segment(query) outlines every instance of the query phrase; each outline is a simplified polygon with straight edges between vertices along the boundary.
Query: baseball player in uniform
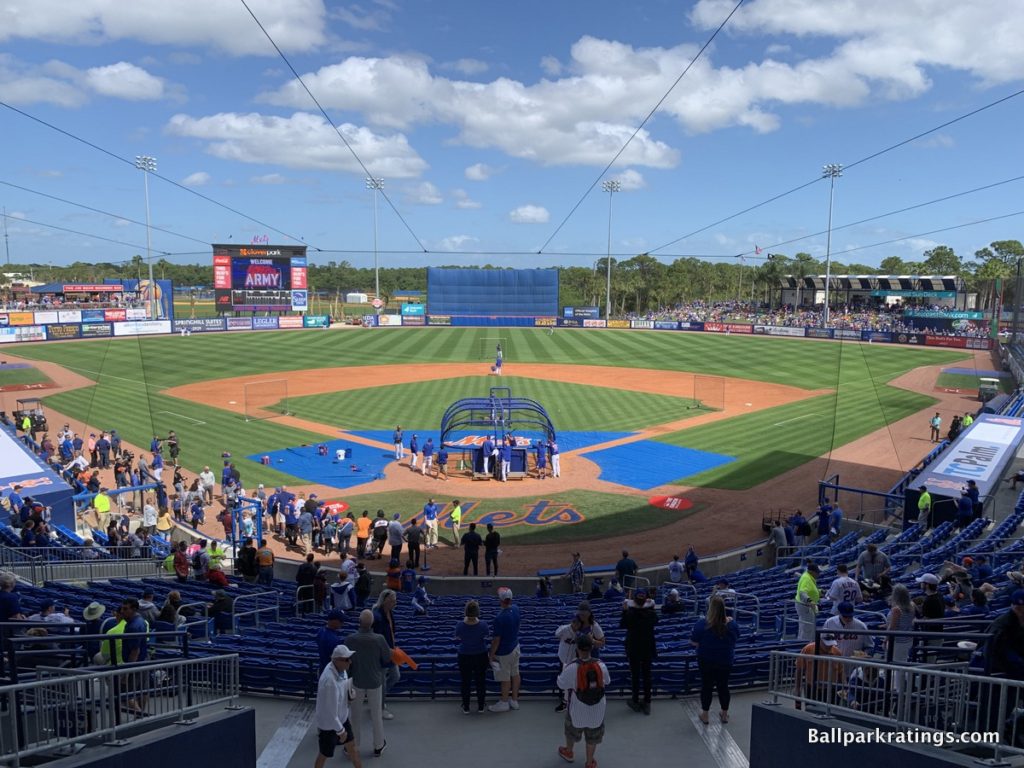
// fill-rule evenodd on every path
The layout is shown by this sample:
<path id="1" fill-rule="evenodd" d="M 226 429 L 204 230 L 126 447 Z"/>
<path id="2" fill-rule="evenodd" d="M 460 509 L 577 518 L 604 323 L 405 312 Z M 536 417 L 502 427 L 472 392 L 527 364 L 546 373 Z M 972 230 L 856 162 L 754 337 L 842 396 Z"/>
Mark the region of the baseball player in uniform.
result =
<path id="1" fill-rule="evenodd" d="M 507 481 L 507 477 L 510 470 L 512 454 L 512 447 L 510 442 L 506 441 L 502 446 L 500 450 L 501 458 L 501 481 L 503 482 Z"/>
<path id="2" fill-rule="evenodd" d="M 487 436 L 484 441 L 482 446 L 483 466 L 483 474 L 489 474 L 490 462 L 495 445 L 490 436 Z"/>
<path id="3" fill-rule="evenodd" d="M 414 434 L 410 440 L 409 444 L 410 456 L 410 461 L 409 465 L 410 469 L 415 470 L 417 464 L 419 447 L 418 440 L 418 435 Z"/>
<path id="4" fill-rule="evenodd" d="M 401 426 L 397 425 L 393 434 L 393 441 L 396 461 L 400 461 L 403 457 L 404 450 L 403 447 L 403 432 Z"/>
<path id="5" fill-rule="evenodd" d="M 422 457 L 423 461 L 421 471 L 423 475 L 427 475 L 432 468 L 433 464 L 434 449 L 434 445 L 431 437 L 427 439 L 427 440 L 422 449 Z"/>
<path id="6" fill-rule="evenodd" d="M 437 516 L 438 508 L 434 500 L 430 498 L 423 508 L 423 515 L 426 528 L 426 547 L 429 549 L 436 548 L 438 540 L 438 527 Z"/>
<path id="7" fill-rule="evenodd" d="M 552 473 L 552 477 L 560 477 L 560 459 L 559 448 L 553 436 L 548 442 L 547 448 L 551 466 Z"/>

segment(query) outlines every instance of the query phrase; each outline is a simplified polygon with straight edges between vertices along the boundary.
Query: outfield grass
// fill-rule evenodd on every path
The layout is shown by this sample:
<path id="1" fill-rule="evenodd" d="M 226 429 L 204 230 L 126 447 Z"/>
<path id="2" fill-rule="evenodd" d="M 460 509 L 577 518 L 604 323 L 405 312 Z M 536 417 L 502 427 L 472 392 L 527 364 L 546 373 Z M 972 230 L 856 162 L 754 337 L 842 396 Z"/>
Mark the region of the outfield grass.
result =
<path id="1" fill-rule="evenodd" d="M 351 430 L 369 430 L 390 429 L 396 424 L 407 425 L 408 429 L 437 428 L 447 406 L 462 398 L 487 397 L 494 378 L 479 376 L 346 391 L 288 399 L 287 410 L 294 415 Z M 532 399 L 544 405 L 557 431 L 628 431 L 670 421 L 681 420 L 704 413 L 710 409 L 695 408 L 694 400 L 625 390 L 503 375 L 500 384 L 511 388 L 514 396 Z"/>
<path id="2" fill-rule="evenodd" d="M 508 526 L 496 527 L 504 543 L 567 543 L 612 537 L 627 532 L 634 533 L 660 527 L 700 511 L 701 506 L 697 505 L 683 512 L 666 510 L 648 505 L 645 498 L 578 490 L 570 493 L 543 495 L 541 486 L 523 484 L 536 489 L 534 494 L 518 498 L 473 500 L 470 496 L 460 496 L 464 510 L 462 531 L 467 532 L 469 523 L 478 522 L 485 515 L 495 513 L 511 513 L 522 521 L 542 498 L 552 505 L 541 515 L 547 519 L 558 512 L 554 505 L 567 505 L 584 516 L 584 521 L 573 524 L 552 523 L 547 525 L 532 525 L 521 522 Z M 425 498 L 423 493 L 408 491 L 346 497 L 356 517 L 366 508 L 373 517 L 378 508 L 388 513 L 399 511 L 406 515 L 415 514 L 419 517 Z M 439 536 L 443 541 L 452 542 L 451 528 L 439 529 Z M 450 502 L 450 498 L 436 493 L 434 499 L 442 506 Z M 475 500 L 478 505 L 466 512 L 466 506 Z"/>
<path id="3" fill-rule="evenodd" d="M 354 366 L 415 362 L 477 362 L 482 338 L 504 337 L 506 373 L 514 378 L 516 362 L 604 365 L 671 370 L 693 370 L 708 374 L 777 382 L 810 389 L 839 389 L 840 394 L 770 410 L 666 437 L 666 441 L 740 456 L 740 461 L 689 480 L 729 487 L 748 487 L 827 451 L 831 440 L 831 410 L 839 409 L 835 446 L 931 403 L 931 399 L 885 386 L 886 381 L 919 365 L 950 364 L 968 357 L 961 351 L 666 332 L 559 330 L 550 337 L 544 329 L 449 328 L 445 329 L 361 329 L 328 331 L 197 334 L 185 339 L 176 336 L 20 345 L 11 352 L 29 358 L 52 360 L 99 381 L 98 386 L 46 398 L 54 409 L 86 419 L 102 428 L 117 427 L 128 440 L 146 446 L 152 436 L 174 428 L 183 439 L 183 458 L 189 466 L 216 465 L 223 449 L 235 455 L 246 482 L 297 482 L 272 469 L 238 457 L 318 440 L 323 438 L 266 421 L 247 423 L 236 414 L 158 394 L 161 389 L 202 380 L 330 366 Z M 394 405 L 378 391 L 365 393 L 360 416 L 366 424 L 394 424 Z M 569 423 L 580 424 L 587 412 L 573 413 L 574 403 L 553 403 L 552 408 L 566 408 Z M 444 407 L 455 398 L 440 394 L 435 402 L 420 402 L 420 408 Z M 606 418 L 603 406 L 591 409 L 590 425 Z M 333 418 L 320 411 L 315 418 L 323 423 Z M 819 411 L 829 416 L 808 416 Z"/>
<path id="4" fill-rule="evenodd" d="M 4 366 L 0 366 L 0 386 L 42 383 L 49 383 L 50 379 L 42 372 L 34 368 L 11 368 Z"/>
<path id="5" fill-rule="evenodd" d="M 979 377 L 974 375 L 960 374 L 940 373 L 937 379 L 937 386 L 945 388 L 971 390 L 977 390 L 979 386 Z M 1010 393 L 1014 390 L 1013 380 L 1008 377 L 1000 377 L 999 380 L 1000 391 L 1004 393 Z"/>

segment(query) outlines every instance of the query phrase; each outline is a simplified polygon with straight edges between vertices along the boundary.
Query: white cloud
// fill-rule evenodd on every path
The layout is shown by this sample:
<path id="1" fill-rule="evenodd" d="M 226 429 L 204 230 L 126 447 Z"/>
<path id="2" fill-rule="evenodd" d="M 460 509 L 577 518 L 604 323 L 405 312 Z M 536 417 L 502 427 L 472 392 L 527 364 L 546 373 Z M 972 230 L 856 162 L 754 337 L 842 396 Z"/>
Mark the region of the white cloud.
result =
<path id="1" fill-rule="evenodd" d="M 455 200 L 455 204 L 457 208 L 466 210 L 473 209 L 478 209 L 482 207 L 481 203 L 475 200 L 471 199 L 466 191 L 460 188 L 453 190 L 452 195 Z"/>
<path id="2" fill-rule="evenodd" d="M 443 238 L 438 244 L 437 250 L 450 251 L 458 251 L 463 250 L 465 246 L 468 246 L 479 242 L 477 237 L 461 234 Z"/>
<path id="3" fill-rule="evenodd" d="M 195 187 L 207 185 L 210 181 L 211 177 L 209 173 L 201 171 L 191 174 L 181 181 L 184 186 Z"/>
<path id="4" fill-rule="evenodd" d="M 936 133 L 915 142 L 918 147 L 925 148 L 930 148 L 945 149 L 952 148 L 955 144 L 953 137 L 944 133 Z"/>
<path id="5" fill-rule="evenodd" d="M 439 190 L 434 184 L 425 181 L 418 184 L 408 186 L 404 191 L 405 199 L 411 203 L 421 205 L 437 205 L 443 203 L 443 198 Z"/>
<path id="6" fill-rule="evenodd" d="M 9 211 L 7 214 L 8 217 L 19 219 L 26 219 L 27 215 L 21 211 Z"/>
<path id="7" fill-rule="evenodd" d="M 791 46 L 784 44 L 769 44 L 765 50 L 766 56 L 775 56 L 791 53 Z"/>
<path id="8" fill-rule="evenodd" d="M 108 66 L 89 68 L 84 75 L 86 84 L 93 90 L 100 95 L 131 100 L 151 100 L 160 99 L 164 94 L 164 81 L 160 78 L 153 76 L 143 69 L 132 64 L 123 61 Z"/>
<path id="9" fill-rule="evenodd" d="M 282 175 L 278 173 L 270 173 L 253 177 L 250 179 L 250 183 L 261 185 L 278 185 L 286 183 L 286 178 Z"/>
<path id="10" fill-rule="evenodd" d="M 331 11 L 332 17 L 337 19 L 351 27 L 363 31 L 380 31 L 388 25 L 391 19 L 390 11 L 395 9 L 385 3 L 377 3 L 384 8 L 369 8 L 359 4 L 354 4 L 344 7 L 337 7 Z"/>
<path id="11" fill-rule="evenodd" d="M 482 163 L 477 163 L 466 168 L 464 174 L 467 179 L 475 181 L 485 181 L 492 175 L 493 171 L 490 167 Z"/>
<path id="12" fill-rule="evenodd" d="M 300 112 L 289 117 L 271 116 L 254 113 L 222 113 L 199 118 L 178 114 L 171 118 L 165 130 L 173 135 L 201 139 L 209 142 L 207 151 L 217 157 L 243 162 L 286 166 L 291 168 L 332 170 L 363 174 L 363 170 L 329 124 L 321 116 Z M 420 175 L 428 167 L 401 134 L 379 135 L 367 128 L 344 123 L 339 126 L 349 143 L 373 174 L 387 178 L 408 178 Z"/>
<path id="13" fill-rule="evenodd" d="M 30 66 L 16 60 L 8 54 L 0 54 L 0 99 L 15 105 L 26 105 L 40 103 L 46 103 L 64 107 L 77 107 L 87 102 L 87 94 L 66 79 L 52 76 L 44 67 Z"/>
<path id="14" fill-rule="evenodd" d="M 509 213 L 510 220 L 515 223 L 536 224 L 546 223 L 550 220 L 550 215 L 547 209 L 541 206 L 527 204 L 516 208 Z"/>
<path id="15" fill-rule="evenodd" d="M 107 0 L 78 0 L 72 3 L 41 2 L 37 0 L 5 0 L 0 9 L 0 41 L 19 38 L 52 42 L 68 42 L 91 45 L 125 39 L 160 45 L 179 45 L 215 47 L 234 55 L 255 55 L 276 56 L 275 51 L 253 25 L 239 4 L 224 0 L 140 0 L 130 3 Z M 250 0 L 250 6 L 284 51 L 306 51 L 323 44 L 326 39 L 324 0 L 291 0 L 282 3 L 271 0 Z"/>
<path id="16" fill-rule="evenodd" d="M 544 73 L 550 77 L 556 77 L 563 73 L 563 66 L 559 60 L 553 56 L 544 56 L 540 61 L 540 66 Z"/>
<path id="17" fill-rule="evenodd" d="M 467 76 L 479 75 L 485 72 L 489 69 L 488 63 L 477 59 L 469 58 L 463 58 L 450 62 L 446 62 L 440 65 L 440 69 L 455 71 Z"/>
<path id="18" fill-rule="evenodd" d="M 633 169 L 627 169 L 611 178 L 619 182 L 623 191 L 633 191 L 646 187 L 646 181 L 641 173 Z"/>

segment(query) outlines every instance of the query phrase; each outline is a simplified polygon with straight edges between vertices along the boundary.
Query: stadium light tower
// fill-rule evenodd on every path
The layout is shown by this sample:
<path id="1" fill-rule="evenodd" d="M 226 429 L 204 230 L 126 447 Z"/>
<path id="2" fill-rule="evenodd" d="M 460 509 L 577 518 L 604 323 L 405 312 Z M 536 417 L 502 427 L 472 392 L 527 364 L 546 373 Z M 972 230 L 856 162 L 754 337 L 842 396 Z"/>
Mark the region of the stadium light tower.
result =
<path id="1" fill-rule="evenodd" d="M 621 182 L 617 180 L 607 180 L 602 183 L 602 189 L 609 194 L 608 223 L 607 251 L 606 270 L 606 297 L 605 316 L 606 322 L 610 320 L 611 308 L 610 296 L 611 284 L 611 237 L 612 215 L 612 201 L 614 193 L 621 191 L 622 187 Z"/>
<path id="2" fill-rule="evenodd" d="M 830 179 L 830 191 L 827 235 L 826 258 L 825 303 L 823 319 L 823 327 L 827 327 L 830 320 L 830 309 L 829 298 L 831 271 L 831 238 L 835 180 L 842 176 L 843 165 L 839 164 L 828 164 L 823 166 L 822 177 Z"/>
<path id="3" fill-rule="evenodd" d="M 135 156 L 135 167 L 143 171 L 144 177 L 144 183 L 147 233 L 147 259 L 149 275 L 150 307 L 149 315 L 151 320 L 156 320 L 158 316 L 158 306 L 156 302 L 156 288 L 154 280 L 153 266 L 151 252 L 151 231 L 150 208 L 148 190 L 148 174 L 156 172 L 157 166 L 155 156 Z"/>
<path id="4" fill-rule="evenodd" d="M 378 194 L 383 188 L 384 179 L 369 176 L 365 179 L 366 188 L 373 191 L 373 216 L 374 238 L 374 261 L 375 283 L 375 299 L 380 300 L 379 276 L 378 253 L 378 235 L 377 212 L 377 200 Z"/>

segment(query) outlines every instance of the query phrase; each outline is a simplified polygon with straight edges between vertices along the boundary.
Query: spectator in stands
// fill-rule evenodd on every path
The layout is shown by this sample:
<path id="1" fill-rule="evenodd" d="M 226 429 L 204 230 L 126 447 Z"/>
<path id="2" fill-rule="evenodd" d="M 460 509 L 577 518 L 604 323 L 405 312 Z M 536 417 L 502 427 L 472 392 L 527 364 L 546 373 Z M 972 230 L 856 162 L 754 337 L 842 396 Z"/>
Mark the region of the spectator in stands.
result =
<path id="1" fill-rule="evenodd" d="M 387 542 L 390 547 L 390 559 L 401 561 L 401 554 L 405 538 L 405 530 L 400 520 L 401 514 L 396 512 L 393 516 L 392 520 L 388 523 L 386 531 Z"/>
<path id="2" fill-rule="evenodd" d="M 359 702 L 366 701 L 372 721 L 374 752 L 375 756 L 380 756 L 386 746 L 383 730 L 383 707 L 385 671 L 394 667 L 391 656 L 391 649 L 384 637 L 374 632 L 374 613 L 368 609 L 360 613 L 358 630 L 345 638 L 345 645 L 356 653 L 351 671 L 357 705 L 352 718 L 352 728 L 358 744 L 360 737 L 362 714 Z"/>
<path id="3" fill-rule="evenodd" d="M 684 606 L 681 600 L 680 594 L 678 590 L 673 588 L 667 594 L 661 608 L 662 615 L 669 615 L 684 612 Z"/>
<path id="4" fill-rule="evenodd" d="M 213 598 L 213 602 L 206 604 L 207 616 L 214 620 L 214 630 L 220 634 L 230 633 L 232 630 L 232 619 L 234 599 L 229 596 L 223 589 L 217 589 L 212 592 Z"/>
<path id="5" fill-rule="evenodd" d="M 159 510 L 156 522 L 156 531 L 162 536 L 168 539 L 170 538 L 170 532 L 174 526 L 174 520 L 181 514 L 172 515 L 170 511 L 166 509 Z"/>
<path id="6" fill-rule="evenodd" d="M 401 567 L 398 560 L 392 559 L 389 563 L 385 576 L 385 580 L 386 588 L 396 592 L 400 591 L 401 585 Z"/>
<path id="7" fill-rule="evenodd" d="M 768 541 L 770 554 L 770 561 L 777 564 L 783 550 L 787 545 L 786 535 L 781 521 L 775 521 L 772 525 Z"/>
<path id="8" fill-rule="evenodd" d="M 599 576 L 592 579 L 591 588 L 587 596 L 588 599 L 593 601 L 603 599 L 604 592 L 603 591 L 603 579 Z"/>
<path id="9" fill-rule="evenodd" d="M 986 631 L 990 637 L 985 647 L 986 666 L 990 674 L 1000 674 L 1012 680 L 1024 680 L 1024 590 L 1018 589 L 1011 594 L 1009 609 L 992 622 Z"/>
<path id="10" fill-rule="evenodd" d="M 794 600 L 798 617 L 798 634 L 797 639 L 807 641 L 813 640 L 820 595 L 816 581 L 820 573 L 818 565 L 811 561 L 799 579 Z"/>
<path id="11" fill-rule="evenodd" d="M 940 619 L 944 617 L 945 613 L 944 601 L 938 591 L 939 579 L 935 574 L 926 573 L 916 579 L 916 583 L 922 586 L 923 597 L 921 601 L 920 612 L 923 619 L 929 620 Z M 941 625 L 931 623 L 928 627 L 929 631 L 941 632 Z"/>
<path id="12" fill-rule="evenodd" d="M 146 587 L 143 591 L 142 595 L 138 602 L 139 606 L 139 613 L 149 624 L 152 627 L 158 619 L 159 614 L 159 610 L 154 602 L 154 593 L 152 588 Z"/>
<path id="13" fill-rule="evenodd" d="M 539 599 L 549 599 L 552 595 L 552 585 L 549 576 L 539 576 L 535 596 Z"/>
<path id="14" fill-rule="evenodd" d="M 498 576 L 498 558 L 501 551 L 500 548 L 501 539 L 500 534 L 495 530 L 493 523 L 488 523 L 486 527 L 487 533 L 484 539 L 484 547 L 485 569 L 488 576 L 492 576 L 492 565 L 494 577 Z"/>
<path id="15" fill-rule="evenodd" d="M 97 635 L 101 634 L 101 628 L 106 610 L 104 606 L 99 602 L 93 601 L 87 605 L 83 612 L 83 619 L 85 626 L 82 631 L 82 634 L 89 635 Z M 85 642 L 85 649 L 88 659 L 91 661 L 100 650 L 101 640 L 90 640 Z"/>
<path id="16" fill-rule="evenodd" d="M 697 581 L 695 574 L 699 572 L 699 559 L 692 544 L 688 546 L 687 552 L 684 558 L 684 566 L 687 577 L 691 582 Z M 701 581 L 703 581 L 703 575 L 701 575 Z"/>
<path id="17" fill-rule="evenodd" d="M 873 598 L 881 597 L 888 593 L 891 587 L 890 575 L 891 565 L 889 557 L 884 553 L 879 551 L 876 543 L 868 543 L 864 552 L 859 555 L 854 572 L 854 578 L 859 584 L 864 594 Z"/>
<path id="18" fill-rule="evenodd" d="M 717 690 L 720 709 L 719 717 L 722 723 L 728 723 L 730 698 L 729 681 L 734 660 L 735 647 L 740 635 L 738 625 L 726 613 L 725 604 L 721 597 L 716 596 L 709 599 L 707 615 L 694 625 L 690 641 L 697 649 L 697 657 L 701 678 L 701 711 L 698 719 L 707 726 L 709 713 L 713 692 Z"/>
<path id="19" fill-rule="evenodd" d="M 121 615 L 125 622 L 122 653 L 125 662 L 130 663 L 146 661 L 148 650 L 147 636 L 150 628 L 145 620 L 139 613 L 139 601 L 133 598 L 128 598 L 122 602 Z"/>
<path id="20" fill-rule="evenodd" d="M 298 590 L 307 587 L 311 588 L 317 574 L 320 569 L 320 565 L 315 562 L 315 556 L 311 553 L 306 555 L 305 560 L 297 569 L 295 580 Z M 304 594 L 311 593 L 310 589 L 303 590 Z"/>
<path id="21" fill-rule="evenodd" d="M 189 511 L 189 517 L 193 530 L 197 530 L 198 527 L 205 524 L 205 513 L 203 504 L 199 500 L 194 498 Z"/>
<path id="22" fill-rule="evenodd" d="M 580 602 L 575 615 L 570 623 L 558 627 L 555 633 L 555 638 L 559 641 L 558 650 L 558 656 L 563 669 L 576 658 L 576 645 L 579 638 L 583 636 L 589 637 L 592 641 L 592 652 L 595 657 L 599 655 L 599 649 L 604 647 L 606 641 L 604 632 L 595 618 L 589 601 L 585 600 Z M 566 702 L 563 691 L 563 696 L 555 711 L 560 712 L 565 710 Z"/>
<path id="23" fill-rule="evenodd" d="M 832 505 L 827 502 L 819 507 L 817 518 L 817 534 L 819 538 L 830 537 Z"/>
<path id="24" fill-rule="evenodd" d="M 411 603 L 414 613 L 418 616 L 426 615 L 428 607 L 433 604 L 433 600 L 428 595 L 426 586 L 428 577 L 420 576 L 416 580 L 416 586 Z"/>
<path id="25" fill-rule="evenodd" d="M 837 575 L 830 586 L 825 597 L 832 602 L 832 614 L 839 614 L 839 603 L 847 602 L 856 605 L 864 601 L 862 591 L 857 581 L 849 577 L 847 564 L 841 563 L 836 566 Z"/>
<path id="26" fill-rule="evenodd" d="M 611 679 L 607 666 L 599 660 L 591 658 L 593 642 L 589 636 L 581 636 L 575 645 L 576 659 L 564 667 L 556 683 L 570 701 L 564 725 L 565 745 L 558 748 L 558 754 L 565 761 L 572 762 L 574 758 L 573 748 L 581 739 L 585 739 L 585 768 L 596 768 L 595 754 L 597 746 L 602 742 L 605 731 L 606 698 L 605 689 L 610 685 Z"/>
<path id="27" fill-rule="evenodd" d="M 963 607 L 955 606 L 955 611 L 958 616 L 984 616 L 989 613 L 988 596 L 986 592 L 980 589 L 973 589 L 971 593 L 971 604 Z"/>
<path id="28" fill-rule="evenodd" d="M 832 537 L 836 537 L 841 534 L 843 518 L 843 512 L 837 500 L 830 513 L 830 528 L 829 532 Z"/>
<path id="29" fill-rule="evenodd" d="M 337 581 L 330 586 L 331 605 L 336 609 L 344 611 L 348 610 L 353 607 L 354 603 L 352 596 L 353 585 L 350 580 L 349 575 L 349 571 L 345 569 L 340 569 L 338 575 Z"/>
<path id="30" fill-rule="evenodd" d="M 870 714 L 879 714 L 884 711 L 883 706 L 885 699 L 885 671 L 875 667 L 866 665 L 857 667 L 851 674 L 847 682 L 847 694 L 846 701 L 848 707 Z"/>
<path id="31" fill-rule="evenodd" d="M 384 589 L 380 593 L 372 611 L 373 617 L 373 631 L 383 636 L 389 647 L 393 652 L 396 648 L 396 627 L 394 609 L 397 603 L 397 596 L 394 590 Z M 386 703 L 386 696 L 390 689 L 399 682 L 400 674 L 398 666 L 393 664 L 388 668 L 384 681 L 384 690 L 383 719 L 388 720 L 393 719 L 393 715 L 388 709 Z"/>
<path id="32" fill-rule="evenodd" d="M 487 708 L 492 712 L 505 712 L 519 709 L 520 672 L 519 667 L 520 650 L 519 643 L 519 632 L 521 617 L 519 607 L 513 604 L 513 593 L 509 587 L 502 587 L 497 590 L 501 608 L 498 614 L 491 624 L 492 641 L 489 651 L 489 659 L 494 670 L 494 677 L 501 685 L 501 696 L 499 701 Z"/>
<path id="33" fill-rule="evenodd" d="M 468 575 L 470 564 L 472 564 L 474 577 L 478 575 L 479 555 L 480 548 L 483 544 L 483 539 L 476 531 L 476 523 L 470 523 L 468 532 L 462 535 L 460 543 L 464 550 L 464 563 L 463 576 Z"/>
<path id="34" fill-rule="evenodd" d="M 650 715 L 652 692 L 652 665 L 657 656 L 655 629 L 658 622 L 654 601 L 648 598 L 646 590 L 638 589 L 632 599 L 624 602 L 619 624 L 619 628 L 625 630 L 624 648 L 629 663 L 631 680 L 631 699 L 628 703 L 633 711 Z"/>
<path id="35" fill-rule="evenodd" d="M 207 580 L 210 585 L 216 587 L 223 589 L 227 589 L 231 586 L 223 570 L 223 559 L 211 559 L 210 565 L 207 574 Z"/>
<path id="36" fill-rule="evenodd" d="M 198 581 L 206 581 L 209 569 L 210 561 L 209 554 L 207 550 L 208 540 L 204 538 L 198 542 L 198 548 L 191 558 L 191 565 L 194 579 Z"/>
<path id="37" fill-rule="evenodd" d="M 486 687 L 485 678 L 488 665 L 488 653 L 486 640 L 488 632 L 488 626 L 479 620 L 480 611 L 479 602 L 470 599 L 464 609 L 464 618 L 455 626 L 455 638 L 458 642 L 458 666 L 460 674 L 462 705 L 462 714 L 470 714 L 471 687 L 475 686 L 478 713 L 484 713 L 486 701 Z"/>
<path id="38" fill-rule="evenodd" d="M 421 547 L 424 536 L 424 531 L 423 527 L 419 525 L 417 519 L 414 517 L 404 532 L 403 537 L 408 544 L 409 552 L 409 559 L 412 563 L 412 568 L 418 568 L 420 564 Z"/>
<path id="39" fill-rule="evenodd" d="M 187 607 L 183 607 L 184 603 L 180 593 L 176 590 L 171 590 L 168 594 L 166 599 L 157 618 L 158 621 L 169 623 L 178 626 L 185 624 L 187 619 L 195 615 L 194 609 Z"/>
<path id="40" fill-rule="evenodd" d="M 339 645 L 332 649 L 329 664 L 323 669 L 318 681 L 315 716 L 318 733 L 318 753 L 314 764 L 316 768 L 323 768 L 327 759 L 333 757 L 337 746 L 342 746 L 355 768 L 362 768 L 361 759 L 357 749 L 357 742 L 350 719 L 350 703 L 356 696 L 352 681 L 348 676 L 355 652 L 344 645 Z"/>
<path id="41" fill-rule="evenodd" d="M 312 548 L 313 516 L 307 507 L 303 506 L 299 512 L 294 527 L 299 545 L 305 554 L 309 554 Z M 291 543 L 295 544 L 295 540 Z"/>
<path id="42" fill-rule="evenodd" d="M 261 539 L 260 546 L 256 554 L 256 559 L 259 570 L 258 581 L 262 586 L 269 587 L 272 585 L 274 574 L 274 555 L 271 549 L 268 547 L 266 539 Z"/>
<path id="43" fill-rule="evenodd" d="M 667 581 L 670 583 L 682 583 L 683 577 L 685 570 L 683 564 L 680 560 L 678 554 L 674 554 L 672 560 L 667 564 L 668 577 Z"/>
<path id="44" fill-rule="evenodd" d="M 624 598 L 626 594 L 617 578 L 612 577 L 610 581 L 608 589 L 603 593 L 603 599 L 607 601 L 618 601 Z"/>
<path id="45" fill-rule="evenodd" d="M 793 528 L 795 537 L 795 546 L 802 547 L 806 545 L 807 539 L 811 534 L 811 529 L 809 524 L 801 511 L 797 510 L 795 514 L 791 517 L 789 521 Z"/>
<path id="46" fill-rule="evenodd" d="M 356 520 L 356 537 L 357 547 L 356 554 L 358 559 L 363 559 L 366 554 L 366 546 L 370 536 L 372 522 L 368 515 L 368 510 L 364 510 L 361 517 Z"/>
<path id="47" fill-rule="evenodd" d="M 896 584 L 893 588 L 890 603 L 890 609 L 886 629 L 890 631 L 909 632 L 913 630 L 916 617 L 916 610 L 907 587 L 901 584 Z M 912 636 L 906 635 L 898 637 L 886 637 L 886 645 L 891 647 L 891 660 L 897 662 L 908 662 L 912 644 Z"/>
<path id="48" fill-rule="evenodd" d="M 371 580 L 370 575 L 363 563 L 358 563 L 356 567 L 357 576 L 355 586 L 356 602 L 356 606 L 361 608 L 365 605 L 371 592 Z"/>
<path id="49" fill-rule="evenodd" d="M 627 591 L 631 591 L 635 586 L 635 579 L 638 571 L 638 567 L 635 561 L 629 557 L 628 550 L 622 550 L 622 557 L 616 564 L 615 569 L 615 573 L 618 580 Z"/>
<path id="50" fill-rule="evenodd" d="M 822 636 L 817 643 L 809 642 L 800 651 L 801 656 L 795 662 L 795 689 L 797 696 L 820 701 L 835 701 L 845 677 L 842 663 L 836 660 L 828 661 L 820 660 L 816 664 L 811 659 L 815 656 L 841 657 L 836 640 L 828 636 Z M 801 701 L 796 701 L 795 706 L 798 710 L 802 708 Z"/>
<path id="51" fill-rule="evenodd" d="M 155 506 L 153 497 L 148 496 L 143 507 L 142 516 L 142 521 L 141 525 L 151 534 L 156 531 L 157 517 L 157 510 Z"/>
<path id="52" fill-rule="evenodd" d="M 321 671 L 330 663 L 331 655 L 334 648 L 345 643 L 345 636 L 341 630 L 344 620 L 344 612 L 337 610 L 332 610 L 327 615 L 325 625 L 317 631 L 315 643 L 317 647 L 319 663 L 319 667 Z"/>
<path id="53" fill-rule="evenodd" d="M 829 631 L 831 637 L 837 641 L 837 646 L 842 656 L 849 657 L 860 655 L 865 655 L 870 652 L 873 646 L 873 639 L 866 632 L 867 628 L 865 624 L 854 616 L 855 611 L 853 603 L 846 601 L 841 601 L 837 607 L 837 614 L 828 618 L 824 624 L 823 629 Z"/>
<path id="54" fill-rule="evenodd" d="M 957 502 L 956 517 L 956 526 L 958 530 L 962 530 L 970 524 L 974 515 L 974 504 L 968 493 L 968 489 L 964 487 Z"/>
<path id="55" fill-rule="evenodd" d="M 582 593 L 584 590 L 584 578 L 585 572 L 580 553 L 575 551 L 572 555 L 572 562 L 568 570 L 567 575 L 572 593 Z"/>
<path id="56" fill-rule="evenodd" d="M 922 485 L 919 490 L 919 494 L 917 516 L 913 522 L 918 521 L 926 528 L 932 527 L 932 497 L 926 486 Z"/>
<path id="57" fill-rule="evenodd" d="M 255 541 L 250 537 L 246 537 L 243 542 L 242 547 L 238 552 L 236 562 L 236 567 L 238 572 L 243 578 L 245 582 L 250 584 L 255 583 L 258 577 L 259 570 L 256 561 L 256 554 Z"/>
<path id="58" fill-rule="evenodd" d="M 190 566 L 189 559 L 187 553 L 187 541 L 180 541 L 174 549 L 173 558 L 173 568 L 178 582 L 186 582 L 188 578 Z"/>
<path id="59" fill-rule="evenodd" d="M 405 567 L 402 571 L 400 577 L 400 592 L 404 594 L 412 594 L 416 588 L 416 572 L 412 560 L 408 560 Z"/>

